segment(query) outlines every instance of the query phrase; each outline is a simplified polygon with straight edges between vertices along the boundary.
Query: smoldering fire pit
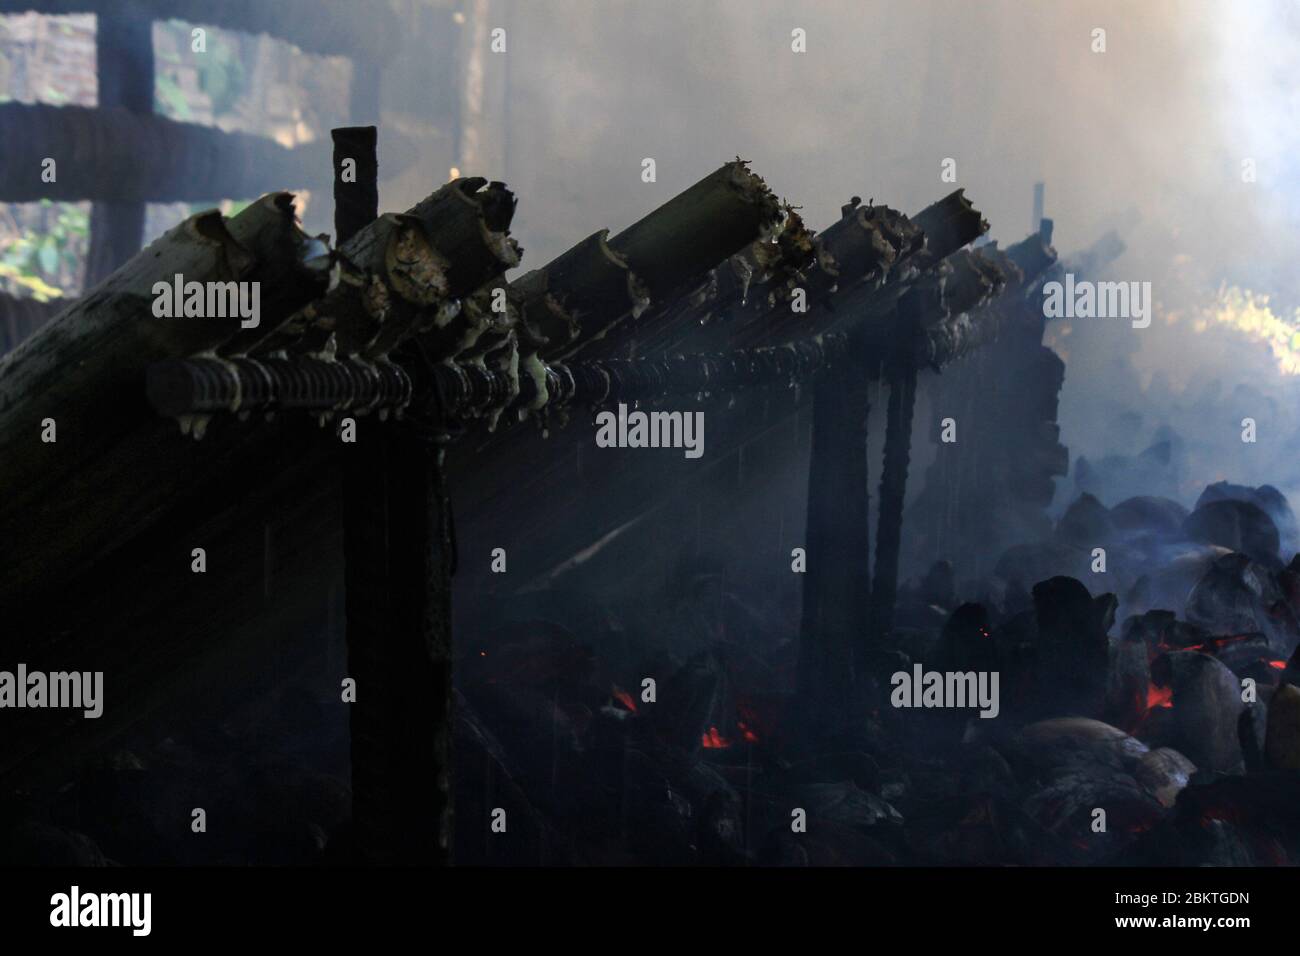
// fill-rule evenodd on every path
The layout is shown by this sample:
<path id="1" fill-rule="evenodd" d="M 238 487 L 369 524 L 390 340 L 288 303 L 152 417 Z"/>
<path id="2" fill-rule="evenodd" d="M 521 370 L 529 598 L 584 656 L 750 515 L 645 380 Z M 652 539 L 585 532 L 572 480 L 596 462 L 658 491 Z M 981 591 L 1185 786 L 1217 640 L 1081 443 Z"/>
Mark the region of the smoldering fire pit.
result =
<path id="1" fill-rule="evenodd" d="M 637 656 L 643 635 L 636 602 L 603 605 L 598 612 L 576 591 L 498 607 L 498 624 L 463 658 L 457 704 L 458 813 L 472 819 L 501 808 L 510 822 L 507 841 L 466 826 L 457 845 L 457 858 L 480 863 L 633 863 L 735 865 L 1288 865 L 1300 861 L 1300 690 L 1295 685 L 1300 560 L 1288 565 L 1211 545 L 1201 553 L 1201 571 L 1177 609 L 1148 608 L 1149 581 L 1169 569 L 1126 557 L 1142 573 L 1107 578 L 1125 597 L 1093 592 L 1081 578 L 1059 575 L 1029 585 L 996 577 L 956 585 L 942 563 L 901 588 L 897 627 L 834 731 L 812 723 L 797 687 L 797 647 L 780 633 L 797 610 L 734 573 L 679 601 L 674 620 L 694 619 L 693 637 L 658 655 Z M 999 675 L 998 716 L 981 719 L 978 708 L 892 706 L 890 675 L 911 676 L 922 661 L 927 672 Z M 1115 554 L 1155 545 L 1120 526 L 1097 542 Z M 582 635 L 552 622 L 565 617 L 597 625 Z M 1204 547 L 1174 531 L 1159 546 Z M 1106 509 L 1098 501 L 1092 511 L 1122 516 L 1135 505 Z M 959 601 L 961 588 L 986 595 L 982 601 Z M 545 602 L 550 618 L 529 618 Z"/>

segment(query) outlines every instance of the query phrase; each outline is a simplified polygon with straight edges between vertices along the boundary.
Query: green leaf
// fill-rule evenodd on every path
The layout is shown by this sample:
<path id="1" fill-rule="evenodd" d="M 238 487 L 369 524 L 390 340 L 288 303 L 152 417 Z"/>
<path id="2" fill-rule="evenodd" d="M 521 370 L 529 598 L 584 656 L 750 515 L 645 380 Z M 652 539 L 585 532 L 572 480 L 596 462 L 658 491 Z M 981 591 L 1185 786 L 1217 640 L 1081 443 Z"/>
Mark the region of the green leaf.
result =
<path id="1" fill-rule="evenodd" d="M 41 269 L 45 274 L 53 276 L 57 274 L 59 263 L 59 249 L 51 236 L 40 247 L 37 258 Z"/>
<path id="2" fill-rule="evenodd" d="M 192 114 L 185 97 L 175 80 L 165 74 L 159 74 L 156 79 L 156 98 L 164 109 L 158 110 L 164 115 L 184 121 L 192 120 Z"/>

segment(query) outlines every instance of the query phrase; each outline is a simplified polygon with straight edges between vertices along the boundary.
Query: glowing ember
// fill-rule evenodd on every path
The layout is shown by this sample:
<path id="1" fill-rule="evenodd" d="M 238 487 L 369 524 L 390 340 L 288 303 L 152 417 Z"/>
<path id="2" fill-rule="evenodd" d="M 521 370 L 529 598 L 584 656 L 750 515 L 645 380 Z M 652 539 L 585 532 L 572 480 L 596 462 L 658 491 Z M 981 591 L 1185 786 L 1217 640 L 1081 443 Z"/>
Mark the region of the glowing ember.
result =
<path id="1" fill-rule="evenodd" d="M 637 709 L 634 698 L 627 692 L 616 685 L 612 686 L 612 696 L 628 710 L 635 713 Z"/>
<path id="2" fill-rule="evenodd" d="M 702 746 L 706 749 L 724 749 L 731 745 L 729 741 L 722 737 L 716 726 L 710 728 L 708 732 L 702 735 Z"/>
<path id="3" fill-rule="evenodd" d="M 1280 670 L 1284 670 L 1287 666 L 1287 662 L 1283 660 L 1273 660 L 1268 662 L 1270 667 Z"/>
<path id="4" fill-rule="evenodd" d="M 741 733 L 744 740 L 749 743 L 756 743 L 759 737 L 748 727 L 744 721 L 738 721 L 737 726 Z"/>
<path id="5" fill-rule="evenodd" d="M 1208 654 L 1215 655 L 1227 644 L 1249 640 L 1255 635 L 1249 634 L 1232 635 L 1214 638 L 1202 643 L 1183 645 L 1171 644 L 1162 641 L 1159 645 L 1159 649 L 1165 651 L 1196 651 Z"/>
<path id="6" fill-rule="evenodd" d="M 1163 688 L 1152 684 L 1148 687 L 1147 706 L 1148 710 L 1158 707 L 1169 708 L 1173 706 L 1173 692 L 1172 687 Z"/>

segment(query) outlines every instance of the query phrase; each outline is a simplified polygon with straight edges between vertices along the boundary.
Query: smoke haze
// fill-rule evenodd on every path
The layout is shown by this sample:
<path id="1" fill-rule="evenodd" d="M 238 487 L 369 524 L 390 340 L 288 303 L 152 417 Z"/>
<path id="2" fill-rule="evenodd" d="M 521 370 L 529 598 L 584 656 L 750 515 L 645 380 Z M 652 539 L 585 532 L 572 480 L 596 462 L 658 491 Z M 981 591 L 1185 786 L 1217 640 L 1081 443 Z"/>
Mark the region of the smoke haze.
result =
<path id="1" fill-rule="evenodd" d="M 1202 431 L 1172 486 L 1150 490 L 1192 499 L 1214 478 L 1299 485 L 1285 450 L 1298 426 L 1289 412 L 1293 385 L 1262 337 L 1204 317 L 1223 284 L 1273 296 L 1269 307 L 1284 328 L 1291 322 L 1297 193 L 1291 175 L 1298 96 L 1289 80 L 1300 46 L 1296 10 L 1284 3 L 1145 2 L 806 3 L 754 0 L 575 3 L 571 0 L 536 0 L 487 7 L 508 30 L 508 55 L 486 57 L 482 149 L 487 174 L 505 178 L 522 198 L 515 229 L 534 268 L 602 225 L 619 230 L 736 154 L 745 159 L 817 229 L 830 224 L 851 194 L 913 212 L 954 188 L 939 179 L 942 160 L 956 160 L 957 181 L 991 222 L 993 238 L 1013 243 L 1031 230 L 1032 185 L 1046 182 L 1046 215 L 1055 221 L 1054 243 L 1066 258 L 1115 228 L 1128 250 L 1095 278 L 1153 282 L 1157 316 L 1149 330 L 1099 319 L 1052 327 L 1049 340 L 1069 362 L 1060 418 L 1072 459 L 1138 451 L 1165 435 L 1160 426 Z M 1239 420 L 1249 414 L 1261 423 L 1258 446 L 1242 446 Z M 791 30 L 807 30 L 807 53 L 791 53 Z M 641 161 L 656 159 L 657 183 L 641 182 Z M 1095 29 L 1105 30 L 1105 53 L 1093 52 Z M 1253 160 L 1255 182 L 1243 182 L 1244 160 Z M 1057 501 L 1075 496 L 1067 478 Z M 1219 414 L 1206 422 L 1207 400 Z"/>

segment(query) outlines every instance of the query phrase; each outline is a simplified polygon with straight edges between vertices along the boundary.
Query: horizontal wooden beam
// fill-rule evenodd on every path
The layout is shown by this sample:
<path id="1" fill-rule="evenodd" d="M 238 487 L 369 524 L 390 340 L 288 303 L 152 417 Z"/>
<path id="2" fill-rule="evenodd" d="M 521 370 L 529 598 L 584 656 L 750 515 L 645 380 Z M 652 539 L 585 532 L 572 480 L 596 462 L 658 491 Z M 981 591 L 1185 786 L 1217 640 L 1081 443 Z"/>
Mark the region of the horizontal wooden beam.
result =
<path id="1" fill-rule="evenodd" d="M 0 103 L 0 202 L 105 200 L 117 203 L 170 202 L 208 202 L 250 199 L 285 187 L 323 189 L 332 182 L 330 145 L 325 139 L 288 148 L 266 137 L 136 112 L 121 107 L 103 108 L 41 104 Z M 383 134 L 385 177 L 399 176 L 419 158 L 413 141 L 396 131 Z M 45 160 L 55 160 L 52 170 Z"/>
<path id="2" fill-rule="evenodd" d="M 115 16 L 130 14 L 160 20 L 179 20 L 198 25 L 207 25 L 253 34 L 262 33 L 287 41 L 310 53 L 378 58 L 392 55 L 403 33 L 400 19 L 386 2 L 353 3 L 348 0 L 234 0 L 156 0 L 0 0 L 0 14 L 37 13 L 45 15 L 89 14 Z"/>
<path id="3" fill-rule="evenodd" d="M 121 107 L 104 109 L 38 104 L 0 103 L 0 202 L 107 200 L 118 202 L 207 202 L 224 199 L 247 199 L 284 187 L 321 187 L 330 180 L 330 150 L 326 140 L 289 149 L 268 138 L 134 112 Z M 55 160 L 52 177 L 46 159 Z"/>

